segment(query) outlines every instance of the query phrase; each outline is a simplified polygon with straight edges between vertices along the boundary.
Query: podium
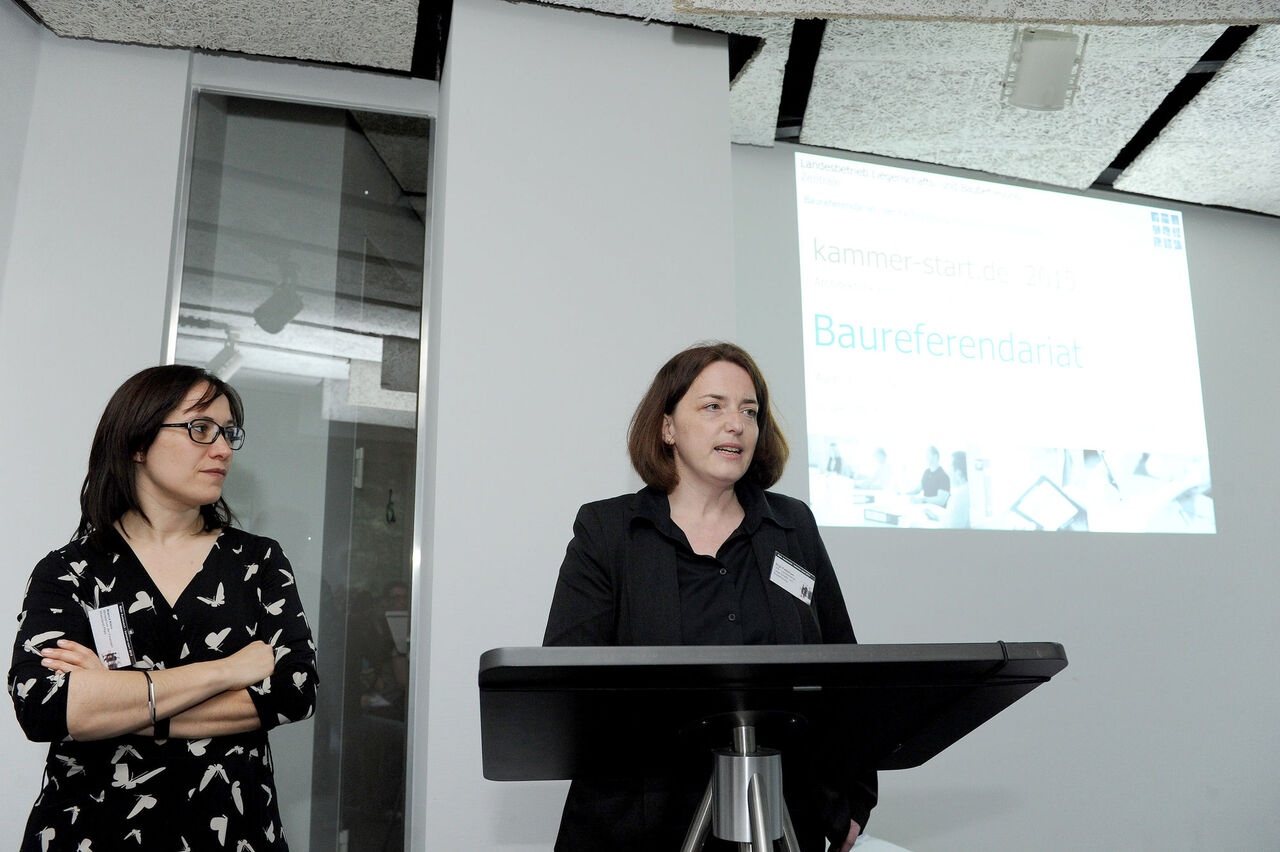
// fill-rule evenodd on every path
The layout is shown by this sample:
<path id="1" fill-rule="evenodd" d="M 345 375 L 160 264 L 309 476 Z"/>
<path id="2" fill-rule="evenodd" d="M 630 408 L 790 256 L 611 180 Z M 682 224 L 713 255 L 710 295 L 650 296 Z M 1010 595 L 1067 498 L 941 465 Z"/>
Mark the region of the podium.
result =
<path id="1" fill-rule="evenodd" d="M 765 754 L 764 744 L 789 742 L 796 736 L 836 734 L 854 764 L 873 769 L 905 769 L 922 764 L 1062 670 L 1068 662 L 1059 643 L 994 643 L 979 644 L 563 647 L 498 648 L 480 656 L 479 679 L 483 772 L 486 779 L 504 781 L 570 779 L 595 775 L 641 774 L 646 767 L 687 758 L 691 749 L 725 746 L 729 754 L 749 759 Z M 749 826 L 735 825 L 722 834 L 719 819 L 731 806 L 713 801 L 714 774 L 684 849 L 698 849 L 692 833 L 715 816 L 716 835 L 747 846 L 740 832 L 748 832 L 752 849 L 772 848 L 772 838 L 786 837 L 786 811 L 777 817 L 781 797 L 766 769 L 743 768 L 749 777 L 725 781 Z M 758 800 L 750 788 L 750 774 L 767 788 Z"/>

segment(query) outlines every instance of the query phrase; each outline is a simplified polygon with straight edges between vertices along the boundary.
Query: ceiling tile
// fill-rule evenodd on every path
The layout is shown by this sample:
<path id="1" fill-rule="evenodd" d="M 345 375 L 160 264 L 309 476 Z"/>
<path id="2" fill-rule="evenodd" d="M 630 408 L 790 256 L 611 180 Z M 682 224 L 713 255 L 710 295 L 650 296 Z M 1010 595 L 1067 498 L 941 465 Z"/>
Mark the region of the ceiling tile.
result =
<path id="1" fill-rule="evenodd" d="M 674 0 L 676 10 L 690 13 L 766 15 L 794 18 L 862 18 L 931 21 L 1075 23 L 1080 24 L 1143 24 L 1216 23 L 1226 24 L 1280 22 L 1280 6 L 1269 0 L 1019 0 L 833 0 Z"/>
<path id="2" fill-rule="evenodd" d="M 1013 24 L 979 24 L 841 20 L 828 23 L 801 134 L 802 143 L 977 170 L 1073 188 L 1088 188 L 1223 30 L 1221 26 L 1132 27 L 1086 27 L 1075 30 L 1089 35 L 1076 103 L 1058 112 L 1038 112 L 1000 105 L 1001 85 L 1015 28 Z"/>
<path id="3" fill-rule="evenodd" d="M 418 0 L 160 0 L 24 0 L 55 33 L 63 36 L 171 47 L 189 47 L 399 70 L 410 70 L 417 20 Z"/>
<path id="4" fill-rule="evenodd" d="M 1280 26 L 1261 27 L 1225 64 L 1195 98 L 1174 117 L 1160 134 L 1115 182 L 1115 187 L 1125 191 L 1280 215 L 1280 65 Z"/>

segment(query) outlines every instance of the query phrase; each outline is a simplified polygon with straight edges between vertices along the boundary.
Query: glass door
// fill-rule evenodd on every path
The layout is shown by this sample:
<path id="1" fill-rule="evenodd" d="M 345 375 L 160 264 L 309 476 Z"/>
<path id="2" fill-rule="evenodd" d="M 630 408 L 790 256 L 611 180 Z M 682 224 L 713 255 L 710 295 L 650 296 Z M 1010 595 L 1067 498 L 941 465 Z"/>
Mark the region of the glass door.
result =
<path id="1" fill-rule="evenodd" d="M 318 646 L 320 693 L 315 719 L 274 729 L 271 736 L 282 820 L 292 848 L 346 852 L 404 848 L 406 739 L 412 607 L 418 397 L 426 240 L 430 119 L 201 92 L 197 97 L 176 320 L 175 360 L 205 366 L 229 381 L 245 398 L 247 439 L 224 492 L 242 527 L 280 540 L 297 570 L 297 583 Z"/>

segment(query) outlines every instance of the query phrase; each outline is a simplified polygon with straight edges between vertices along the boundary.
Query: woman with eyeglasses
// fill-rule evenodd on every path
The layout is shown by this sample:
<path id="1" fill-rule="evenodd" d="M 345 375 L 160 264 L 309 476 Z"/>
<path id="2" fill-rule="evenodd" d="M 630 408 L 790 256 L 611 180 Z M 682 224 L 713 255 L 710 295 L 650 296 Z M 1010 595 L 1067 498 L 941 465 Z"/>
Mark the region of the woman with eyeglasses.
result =
<path id="1" fill-rule="evenodd" d="M 277 725 L 308 718 L 315 708 L 315 647 L 299 600 L 293 570 L 277 542 L 237 529 L 221 492 L 234 454 L 245 443 L 242 402 L 233 388 L 201 368 L 176 365 L 149 368 L 128 379 L 109 400 L 94 436 L 81 496 L 81 519 L 72 541 L 39 561 L 28 584 L 7 682 L 17 717 L 29 740 L 50 742 L 42 788 L 21 839 L 21 850 L 74 850 L 171 849 L 286 850 L 266 732 Z"/>

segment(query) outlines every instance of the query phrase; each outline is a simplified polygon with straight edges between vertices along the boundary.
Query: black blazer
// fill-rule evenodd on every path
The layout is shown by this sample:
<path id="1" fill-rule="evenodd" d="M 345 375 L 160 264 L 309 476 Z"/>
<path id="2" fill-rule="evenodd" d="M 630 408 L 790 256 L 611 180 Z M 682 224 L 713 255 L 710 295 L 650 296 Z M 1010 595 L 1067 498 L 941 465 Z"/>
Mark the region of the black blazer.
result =
<path id="1" fill-rule="evenodd" d="M 543 641 L 547 646 L 681 645 L 681 614 L 674 542 L 658 528 L 670 516 L 666 494 L 648 487 L 639 492 L 581 506 L 574 523 L 574 534 L 562 563 Z M 779 644 L 820 643 L 852 643 L 856 641 L 839 584 L 809 508 L 794 498 L 739 485 L 740 501 L 759 510 L 762 520 L 752 538 L 752 548 L 768 599 L 774 635 Z M 706 774 L 689 778 L 658 778 L 575 781 L 570 789 L 556 850 L 678 848 L 706 782 Z M 794 801 L 790 773 L 787 777 L 788 801 L 803 849 L 821 848 L 821 835 L 845 837 L 850 817 L 864 827 L 876 800 L 875 771 L 837 771 L 830 782 Z M 806 604 L 769 580 L 775 553 L 783 554 L 815 575 L 812 604 Z M 826 779 L 832 775 L 829 766 L 820 772 Z"/>

